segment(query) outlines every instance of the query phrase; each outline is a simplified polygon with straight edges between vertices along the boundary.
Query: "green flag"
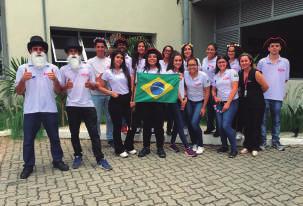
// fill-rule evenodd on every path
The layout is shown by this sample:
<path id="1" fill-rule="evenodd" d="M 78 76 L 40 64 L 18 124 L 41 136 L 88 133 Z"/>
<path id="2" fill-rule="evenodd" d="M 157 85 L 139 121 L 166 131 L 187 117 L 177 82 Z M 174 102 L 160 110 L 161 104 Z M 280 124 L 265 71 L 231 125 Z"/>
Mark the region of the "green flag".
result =
<path id="1" fill-rule="evenodd" d="M 155 74 L 141 73 L 137 73 L 137 82 L 136 89 L 135 102 L 155 102 L 172 103 L 176 103 L 177 101 L 178 96 L 179 80 L 179 74 Z"/>

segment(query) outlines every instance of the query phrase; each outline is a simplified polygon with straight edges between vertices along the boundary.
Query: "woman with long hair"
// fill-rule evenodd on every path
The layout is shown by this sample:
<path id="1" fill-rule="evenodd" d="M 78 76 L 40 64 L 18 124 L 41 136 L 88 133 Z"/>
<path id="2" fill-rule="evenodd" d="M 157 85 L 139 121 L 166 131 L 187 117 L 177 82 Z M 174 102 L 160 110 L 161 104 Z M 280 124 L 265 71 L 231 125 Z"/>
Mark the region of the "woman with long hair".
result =
<path id="1" fill-rule="evenodd" d="M 207 45 L 206 52 L 206 57 L 203 59 L 202 64 L 202 71 L 204 71 L 208 76 L 211 82 L 213 82 L 215 74 L 216 69 L 217 53 L 217 45 L 214 43 L 210 43 Z M 216 121 L 216 128 L 214 124 L 214 123 L 216 115 L 215 112 L 213 105 L 214 107 L 214 101 L 211 95 L 207 106 L 207 127 L 204 133 L 205 134 L 211 134 L 213 130 L 216 130 L 214 134 L 215 138 L 219 136 L 219 133 L 217 129 L 217 128 L 218 125 Z M 212 89 L 212 85 L 210 89 L 211 91 Z"/>
<path id="2" fill-rule="evenodd" d="M 168 64 L 167 70 L 167 74 L 179 74 L 182 78 L 179 83 L 178 102 L 176 103 L 172 103 L 168 104 L 169 109 L 168 110 L 170 115 L 172 116 L 174 123 L 171 140 L 171 143 L 170 148 L 176 152 L 179 152 L 179 148 L 175 145 L 176 137 L 178 134 L 184 146 L 185 150 L 185 154 L 190 157 L 194 157 L 196 156 L 196 152 L 192 150 L 187 141 L 186 135 L 184 133 L 184 110 L 187 102 L 187 98 L 185 93 L 184 82 L 184 70 L 183 59 L 181 54 L 175 51 L 172 55 L 171 59 Z"/>
<path id="3" fill-rule="evenodd" d="M 186 72 L 188 69 L 187 64 L 189 59 L 193 58 L 194 56 L 194 49 L 192 44 L 191 43 L 188 43 L 184 44 L 181 48 L 181 54 L 184 60 L 184 68 Z M 200 58 L 196 58 L 198 63 L 198 70 L 201 70 L 201 63 L 199 59 Z"/>
<path id="4" fill-rule="evenodd" d="M 142 109 L 143 129 L 143 146 L 142 150 L 138 154 L 139 157 L 144 157 L 150 153 L 150 148 L 151 130 L 153 127 L 156 139 L 157 149 L 157 153 L 160 158 L 165 158 L 166 154 L 163 147 L 164 145 L 164 132 L 163 128 L 164 118 L 164 104 L 156 102 L 144 102 L 140 104 Z M 146 59 L 145 66 L 142 72 L 152 74 L 157 74 L 166 73 L 161 68 L 159 61 L 162 57 L 160 52 L 154 48 L 149 48 L 146 53 Z"/>
<path id="5" fill-rule="evenodd" d="M 174 49 L 171 45 L 165 45 L 162 51 L 162 60 L 160 60 L 160 64 L 163 71 L 166 71 Z M 172 115 L 169 114 L 169 111 L 168 104 L 165 104 L 165 120 L 167 121 L 166 128 L 166 133 L 167 135 L 171 135 L 172 134 L 173 120 Z"/>
<path id="6" fill-rule="evenodd" d="M 201 118 L 205 115 L 207 103 L 209 98 L 210 89 L 210 82 L 208 76 L 203 72 L 198 70 L 198 62 L 196 58 L 192 57 L 187 62 L 188 71 L 184 72 L 184 78 L 187 91 L 187 96 L 188 100 L 186 106 L 187 119 L 188 123 L 188 128 L 193 147 L 192 149 L 198 154 L 202 154 L 204 151 L 203 143 L 202 132 L 200 125 Z"/>
<path id="7" fill-rule="evenodd" d="M 132 91 L 134 91 L 136 85 L 136 78 L 137 72 L 142 72 L 144 68 L 145 64 L 145 60 L 144 56 L 148 46 L 145 40 L 138 40 L 134 48 L 135 49 L 134 53 L 132 57 L 132 64 L 133 78 L 132 87 L 133 85 Z M 132 109 L 131 114 L 131 123 L 130 134 L 133 138 L 135 135 L 135 133 L 140 133 L 142 124 L 141 123 L 142 119 L 140 114 L 141 112 L 140 103 L 135 106 L 134 101 L 134 92 L 132 94 L 131 101 L 131 105 Z"/>
<path id="8" fill-rule="evenodd" d="M 224 56 L 218 56 L 217 59 L 215 76 L 213 81 L 212 94 L 215 104 L 216 116 L 218 124 L 218 128 L 222 143 L 222 147 L 218 149 L 219 153 L 228 151 L 228 147 L 227 140 L 228 139 L 231 146 L 231 150 L 229 154 L 229 158 L 233 158 L 237 155 L 237 151 L 236 132 L 232 127 L 232 123 L 235 115 L 238 109 L 238 86 L 239 78 L 238 74 L 235 70 L 231 69 L 229 65 L 228 58 Z"/>
<path id="9" fill-rule="evenodd" d="M 133 143 L 133 138 L 130 134 L 130 131 L 127 132 L 126 138 L 123 144 L 121 137 L 122 118 L 126 119 L 125 120 L 129 128 L 130 122 L 130 112 L 131 90 L 131 77 L 130 72 L 125 63 L 124 53 L 120 51 L 114 51 L 111 55 L 111 64 L 110 69 L 105 71 L 101 78 L 99 78 L 99 87 L 98 87 L 100 91 L 111 96 L 109 103 L 109 110 L 113 124 L 113 133 L 114 145 L 115 153 L 119 156 L 124 158 L 128 156 L 128 153 L 132 154 L 136 154 Z M 111 90 L 106 87 L 106 82 L 109 83 Z"/>
<path id="10" fill-rule="evenodd" d="M 242 53 L 239 58 L 240 64 L 242 69 L 239 73 L 239 98 L 240 102 L 239 106 L 239 110 L 242 110 L 241 115 L 243 116 L 244 124 L 244 129 L 245 139 L 243 145 L 244 148 L 240 151 L 241 154 L 245 154 L 251 152 L 253 156 L 257 156 L 260 144 L 261 144 L 261 127 L 264 113 L 265 109 L 265 103 L 263 93 L 267 91 L 269 87 L 264 77 L 260 71 L 256 70 L 253 66 L 253 59 L 251 55 L 246 53 Z"/>

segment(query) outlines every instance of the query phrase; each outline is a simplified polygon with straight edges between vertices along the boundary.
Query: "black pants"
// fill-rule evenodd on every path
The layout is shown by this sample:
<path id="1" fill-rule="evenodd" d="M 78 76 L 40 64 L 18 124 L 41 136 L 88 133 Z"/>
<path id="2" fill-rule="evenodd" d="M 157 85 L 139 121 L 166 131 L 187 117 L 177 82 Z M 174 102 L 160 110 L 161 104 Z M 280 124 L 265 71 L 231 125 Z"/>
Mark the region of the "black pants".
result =
<path id="1" fill-rule="evenodd" d="M 137 128 L 142 128 L 142 103 L 136 103 L 136 105 L 135 110 L 131 112 L 130 123 L 130 134 L 129 134 L 131 138 L 134 138 L 135 134 L 136 134 Z"/>
<path id="2" fill-rule="evenodd" d="M 169 112 L 171 112 L 170 105 L 168 102 L 166 105 L 165 103 L 165 119 L 167 122 L 166 131 L 172 132 L 172 131 L 174 124 L 174 120 L 173 115 Z"/>
<path id="3" fill-rule="evenodd" d="M 154 128 L 154 130 L 156 138 L 157 148 L 163 148 L 164 142 L 164 132 L 163 128 L 164 120 L 164 105 L 165 104 L 161 103 L 149 102 L 151 103 L 142 103 L 142 109 L 143 129 L 143 146 L 146 147 L 150 147 L 151 132 L 151 128 Z"/>
<path id="4" fill-rule="evenodd" d="M 115 152 L 117 154 L 119 154 L 123 153 L 126 149 L 126 151 L 130 151 L 134 149 L 133 142 L 134 144 L 134 137 L 130 135 L 130 130 L 128 130 L 124 144 L 123 144 L 121 136 L 122 118 L 124 118 L 129 128 L 130 126 L 130 117 L 131 113 L 130 108 L 130 96 L 131 95 L 128 94 L 124 95 L 120 95 L 116 98 L 111 98 L 109 102 L 109 111 L 113 124 L 113 136 Z"/>
<path id="5" fill-rule="evenodd" d="M 216 118 L 216 113 L 214 109 L 214 103 L 215 103 L 211 94 L 209 97 L 209 100 L 207 104 L 207 130 L 212 130 L 216 128 L 218 128 L 218 124 Z M 210 91 L 212 91 L 212 87 L 210 87 Z M 214 120 L 216 124 L 215 126 L 214 124 Z"/>
<path id="6" fill-rule="evenodd" d="M 93 107 L 77 107 L 67 106 L 66 109 L 68 117 L 69 128 L 70 130 L 71 136 L 71 140 L 74 151 L 74 156 L 82 156 L 82 150 L 79 137 L 79 133 L 81 121 L 83 120 L 87 129 L 88 132 L 91 140 L 93 153 L 95 157 L 97 162 L 98 162 L 105 157 L 101 150 L 101 143 L 97 128 L 97 118 L 96 109 Z"/>
<path id="7" fill-rule="evenodd" d="M 259 147 L 261 143 L 261 128 L 264 112 L 264 108 L 245 108 L 241 113 L 242 116 L 244 120 L 244 131 L 245 139 L 243 145 L 246 148 L 250 151 L 255 150 L 259 150 Z"/>

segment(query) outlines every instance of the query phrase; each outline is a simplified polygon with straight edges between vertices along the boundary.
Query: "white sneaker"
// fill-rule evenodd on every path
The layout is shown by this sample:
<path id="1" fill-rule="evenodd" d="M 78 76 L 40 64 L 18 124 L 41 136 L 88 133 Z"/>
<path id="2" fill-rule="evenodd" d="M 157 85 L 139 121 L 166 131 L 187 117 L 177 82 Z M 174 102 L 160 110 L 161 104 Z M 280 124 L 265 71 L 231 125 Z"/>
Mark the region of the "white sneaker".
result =
<path id="1" fill-rule="evenodd" d="M 120 157 L 124 158 L 128 157 L 128 153 L 124 151 L 125 152 L 123 152 L 119 155 Z"/>
<path id="2" fill-rule="evenodd" d="M 243 148 L 240 152 L 240 154 L 247 154 L 248 153 L 248 149 L 247 148 Z"/>
<path id="3" fill-rule="evenodd" d="M 252 156 L 256 157 L 258 155 L 258 151 L 254 150 L 253 152 L 252 150 Z"/>
<path id="4" fill-rule="evenodd" d="M 198 148 L 196 144 L 195 143 L 192 147 L 192 150 L 196 152 Z"/>
<path id="5" fill-rule="evenodd" d="M 127 152 L 130 154 L 134 155 L 138 152 L 134 149 L 130 151 Z"/>
<path id="6" fill-rule="evenodd" d="M 188 133 L 188 128 L 186 127 L 184 127 L 184 133 L 187 137 Z"/>
<path id="7" fill-rule="evenodd" d="M 202 147 L 198 146 L 196 152 L 196 154 L 202 154 L 204 151 L 204 147 Z"/>
<path id="8" fill-rule="evenodd" d="M 242 132 L 237 132 L 236 135 L 236 140 L 240 140 L 244 139 L 244 134 L 240 133 Z"/>

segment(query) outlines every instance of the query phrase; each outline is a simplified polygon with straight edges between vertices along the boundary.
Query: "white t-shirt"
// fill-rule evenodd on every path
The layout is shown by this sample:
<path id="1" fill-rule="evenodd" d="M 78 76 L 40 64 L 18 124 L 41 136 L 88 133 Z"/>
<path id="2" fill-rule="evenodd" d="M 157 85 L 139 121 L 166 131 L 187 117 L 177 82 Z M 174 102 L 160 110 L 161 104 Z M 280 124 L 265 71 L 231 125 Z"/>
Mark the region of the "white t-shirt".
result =
<path id="1" fill-rule="evenodd" d="M 217 57 L 216 55 L 213 59 L 209 60 L 208 59 L 207 57 L 204 58 L 202 62 L 202 71 L 204 71 L 208 76 L 211 82 L 213 82 L 213 79 L 215 75 L 216 65 Z"/>
<path id="2" fill-rule="evenodd" d="M 56 95 L 54 91 L 53 81 L 49 79 L 48 74 L 53 71 L 55 73 L 58 80 L 61 85 L 62 81 L 61 74 L 57 66 L 48 63 L 42 68 L 38 68 L 34 66 L 30 61 L 28 64 L 24 64 L 19 67 L 16 73 L 16 77 L 15 84 L 17 86 L 21 80 L 26 68 L 28 72 L 32 72 L 32 79 L 25 81 L 25 91 L 24 106 L 23 113 L 25 114 L 42 112 L 57 113 L 57 108 L 55 99 Z"/>
<path id="3" fill-rule="evenodd" d="M 202 66 L 200 61 L 199 58 L 196 58 L 198 62 L 198 70 L 202 71 Z M 187 63 L 184 59 L 183 63 L 184 65 L 184 70 L 187 71 L 188 71 Z"/>
<path id="4" fill-rule="evenodd" d="M 198 75 L 196 77 L 192 78 L 187 70 L 184 73 L 184 78 L 187 90 L 187 96 L 189 100 L 194 101 L 202 101 L 204 98 L 204 93 L 203 89 L 210 86 L 210 81 L 206 73 L 202 72 L 203 71 L 198 71 Z"/>
<path id="5" fill-rule="evenodd" d="M 132 62 L 132 58 L 127 54 L 125 54 L 125 63 L 128 68 L 130 75 L 133 75 Z"/>
<path id="6" fill-rule="evenodd" d="M 184 76 L 179 82 L 179 90 L 178 90 L 181 97 L 183 99 L 185 95 L 184 80 Z M 169 70 L 165 73 L 168 74 L 179 74 L 181 73 L 177 73 L 172 70 Z"/>
<path id="7" fill-rule="evenodd" d="M 158 68 L 157 68 L 146 70 L 144 68 L 141 70 L 136 71 L 138 72 L 142 72 L 152 74 L 165 74 L 166 72 L 166 70 L 163 70 L 161 67 L 160 72 L 158 72 Z"/>
<path id="8" fill-rule="evenodd" d="M 89 80 L 90 82 L 95 83 L 95 74 L 93 70 L 90 66 L 89 64 L 81 63 L 80 68 L 77 70 L 71 68 L 68 64 L 64 66 L 60 69 L 62 76 L 63 82 L 62 87 L 66 84 L 68 80 L 72 81 L 73 85 L 73 88 L 67 90 L 67 95 L 66 106 L 81 107 L 95 107 L 93 102 L 92 99 L 90 89 L 85 87 L 85 83 Z"/>
<path id="9" fill-rule="evenodd" d="M 259 61 L 258 66 L 257 64 L 257 69 L 263 73 L 265 79 L 269 86 L 269 88 L 264 94 L 264 98 L 267 99 L 274 100 L 283 101 L 285 94 L 286 81 L 289 80 L 290 66 L 289 62 L 286 58 L 280 57 L 279 56 L 278 62 L 274 64 L 270 61 L 269 56 L 267 56 Z"/>
<path id="10" fill-rule="evenodd" d="M 165 63 L 164 60 L 160 60 L 159 62 L 161 66 L 161 69 L 164 71 L 168 70 L 167 69 L 168 63 Z"/>
<path id="11" fill-rule="evenodd" d="M 234 59 L 234 61 L 228 63 L 230 63 L 230 68 L 236 70 L 234 71 L 239 72 L 241 69 L 239 62 L 239 60 L 238 59 Z"/>
<path id="12" fill-rule="evenodd" d="M 94 72 L 96 77 L 99 77 L 99 75 L 104 73 L 104 71 L 110 68 L 111 60 L 109 57 L 100 58 L 96 56 L 87 61 L 88 64 L 90 65 Z M 97 90 L 91 90 L 92 95 L 105 95 L 105 94 Z"/>
<path id="13" fill-rule="evenodd" d="M 144 58 L 140 58 L 138 61 L 137 65 L 136 66 L 136 71 L 143 71 L 145 64 L 145 59 Z"/>
<path id="14" fill-rule="evenodd" d="M 218 97 L 223 101 L 227 101 L 232 90 L 232 83 L 236 81 L 237 83 L 239 80 L 239 76 L 237 72 L 235 70 L 231 69 L 226 69 L 222 75 L 219 71 L 214 77 L 213 85 L 217 90 L 217 97 Z M 234 97 L 233 100 L 238 99 L 238 92 L 237 92 Z"/>
<path id="15" fill-rule="evenodd" d="M 128 81 L 121 68 L 120 71 L 116 71 L 115 69 L 108 69 L 110 70 L 106 70 L 104 74 L 103 74 L 101 78 L 109 83 L 112 90 L 112 91 L 122 95 L 130 93 L 129 92 Z"/>

